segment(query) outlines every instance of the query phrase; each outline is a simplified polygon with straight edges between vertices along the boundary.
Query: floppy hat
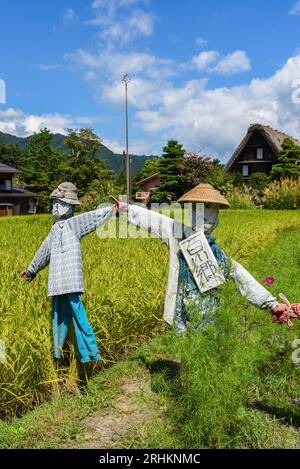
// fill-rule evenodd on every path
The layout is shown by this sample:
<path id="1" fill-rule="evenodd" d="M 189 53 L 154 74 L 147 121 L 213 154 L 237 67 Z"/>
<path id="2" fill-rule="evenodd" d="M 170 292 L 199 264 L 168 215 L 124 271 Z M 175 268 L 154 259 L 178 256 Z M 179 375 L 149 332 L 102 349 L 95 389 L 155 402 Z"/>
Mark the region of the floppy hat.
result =
<path id="1" fill-rule="evenodd" d="M 220 207 L 225 208 L 231 207 L 230 205 L 224 196 L 217 190 L 213 188 L 213 186 L 207 183 L 201 183 L 180 197 L 178 200 L 179 203 L 189 202 L 193 202 L 212 203 L 219 204 Z"/>
<path id="2" fill-rule="evenodd" d="M 50 194 L 50 198 L 54 198 L 69 204 L 74 205 L 79 205 L 80 203 L 78 199 L 77 190 L 76 186 L 73 183 L 69 182 L 64 182 L 59 185 L 57 189 L 56 189 Z"/>

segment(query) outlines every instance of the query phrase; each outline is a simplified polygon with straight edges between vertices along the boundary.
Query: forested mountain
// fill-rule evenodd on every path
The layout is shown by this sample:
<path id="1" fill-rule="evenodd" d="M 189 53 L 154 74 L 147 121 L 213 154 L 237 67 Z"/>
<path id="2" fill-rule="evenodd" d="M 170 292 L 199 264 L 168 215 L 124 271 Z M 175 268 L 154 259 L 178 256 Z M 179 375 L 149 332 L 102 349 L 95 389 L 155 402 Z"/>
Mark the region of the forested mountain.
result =
<path id="1" fill-rule="evenodd" d="M 100 159 L 105 160 L 108 168 L 112 170 L 116 173 L 119 173 L 124 168 L 123 155 L 115 153 L 101 143 L 100 148 L 96 154 L 96 157 Z M 29 137 L 24 138 L 1 132 L 0 133 L 0 144 L 15 144 L 19 146 L 23 149 L 27 147 L 29 141 Z M 140 155 L 131 155 L 131 161 L 132 174 L 135 174 L 141 171 L 143 168 L 145 160 L 150 159 L 152 156 Z M 59 134 L 54 134 L 52 142 L 53 147 L 60 148 L 63 153 L 66 149 L 63 142 L 66 136 Z"/>

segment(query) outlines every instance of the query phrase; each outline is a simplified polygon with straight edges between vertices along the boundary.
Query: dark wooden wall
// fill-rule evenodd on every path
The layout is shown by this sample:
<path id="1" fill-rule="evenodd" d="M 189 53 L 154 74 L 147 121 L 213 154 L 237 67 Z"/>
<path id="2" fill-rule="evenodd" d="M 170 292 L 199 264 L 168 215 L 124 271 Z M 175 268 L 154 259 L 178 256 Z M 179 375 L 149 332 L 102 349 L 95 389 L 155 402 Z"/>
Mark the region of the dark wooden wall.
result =
<path id="1" fill-rule="evenodd" d="M 248 164 L 249 170 L 249 176 L 255 172 L 262 172 L 268 174 L 270 174 L 273 165 L 277 159 L 277 153 L 273 150 L 264 137 L 257 132 L 255 132 L 232 166 L 230 170 L 232 172 L 240 172 L 242 175 L 242 169 L 243 163 Z M 258 148 L 263 148 L 263 160 L 257 160 L 256 153 Z"/>

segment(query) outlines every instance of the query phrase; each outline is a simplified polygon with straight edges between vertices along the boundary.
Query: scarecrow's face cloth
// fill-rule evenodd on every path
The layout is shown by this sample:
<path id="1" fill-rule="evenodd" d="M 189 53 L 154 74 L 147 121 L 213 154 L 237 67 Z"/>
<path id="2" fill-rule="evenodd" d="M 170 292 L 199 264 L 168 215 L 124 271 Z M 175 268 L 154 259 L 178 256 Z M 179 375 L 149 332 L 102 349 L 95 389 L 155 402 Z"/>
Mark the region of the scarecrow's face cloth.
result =
<path id="1" fill-rule="evenodd" d="M 55 200 L 54 201 L 52 211 L 52 215 L 57 219 L 63 219 L 70 218 L 73 214 L 73 206 L 57 199 Z"/>
<path id="2" fill-rule="evenodd" d="M 197 231 L 197 230 L 204 229 L 204 232 L 209 234 L 217 227 L 219 219 L 219 205 L 212 203 L 206 203 L 202 204 L 198 203 L 200 204 L 193 205 L 193 209 L 192 220 L 193 229 Z"/>

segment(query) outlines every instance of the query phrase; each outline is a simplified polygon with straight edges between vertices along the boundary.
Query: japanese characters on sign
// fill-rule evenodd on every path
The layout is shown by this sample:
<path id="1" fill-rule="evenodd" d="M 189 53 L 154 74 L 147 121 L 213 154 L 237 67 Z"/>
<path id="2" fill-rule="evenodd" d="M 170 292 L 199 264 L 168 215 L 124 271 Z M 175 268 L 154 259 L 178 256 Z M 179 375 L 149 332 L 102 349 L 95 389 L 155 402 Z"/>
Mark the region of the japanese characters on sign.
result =
<path id="1" fill-rule="evenodd" d="M 225 279 L 216 260 L 214 255 L 202 230 L 197 232 L 179 243 L 183 254 L 192 273 L 195 281 L 199 289 L 202 293 L 218 286 L 225 282 Z"/>

